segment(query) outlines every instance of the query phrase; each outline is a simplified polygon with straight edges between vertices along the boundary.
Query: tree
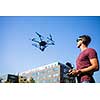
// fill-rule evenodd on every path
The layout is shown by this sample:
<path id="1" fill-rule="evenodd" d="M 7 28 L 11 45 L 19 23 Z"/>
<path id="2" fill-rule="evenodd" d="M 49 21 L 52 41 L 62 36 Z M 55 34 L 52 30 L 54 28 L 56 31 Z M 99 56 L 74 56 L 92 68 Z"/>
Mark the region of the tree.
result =
<path id="1" fill-rule="evenodd" d="M 29 83 L 35 83 L 35 80 L 31 77 L 30 76 Z"/>

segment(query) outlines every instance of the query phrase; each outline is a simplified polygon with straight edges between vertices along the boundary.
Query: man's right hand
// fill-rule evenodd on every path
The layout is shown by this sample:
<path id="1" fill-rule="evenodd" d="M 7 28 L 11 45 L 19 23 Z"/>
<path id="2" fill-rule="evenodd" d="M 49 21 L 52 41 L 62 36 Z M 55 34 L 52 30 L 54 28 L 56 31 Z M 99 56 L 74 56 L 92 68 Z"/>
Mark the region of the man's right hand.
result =
<path id="1" fill-rule="evenodd" d="M 71 69 L 70 71 L 69 69 L 69 75 L 74 76 L 78 76 L 76 75 L 80 74 L 80 71 L 75 69 Z"/>

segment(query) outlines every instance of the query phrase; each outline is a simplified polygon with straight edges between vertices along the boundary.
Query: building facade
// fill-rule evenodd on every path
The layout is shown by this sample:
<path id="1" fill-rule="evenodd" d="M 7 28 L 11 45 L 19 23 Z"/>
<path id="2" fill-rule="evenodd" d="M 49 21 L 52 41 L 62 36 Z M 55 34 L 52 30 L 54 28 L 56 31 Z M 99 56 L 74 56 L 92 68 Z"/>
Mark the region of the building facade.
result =
<path id="1" fill-rule="evenodd" d="M 2 75 L 0 78 L 1 78 L 1 82 L 0 83 L 19 83 L 18 79 L 18 75 L 10 74 L 4 74 L 6 75 Z"/>
<path id="2" fill-rule="evenodd" d="M 22 72 L 23 73 L 19 73 L 19 76 L 27 77 L 27 80 L 31 79 L 29 78 L 32 77 L 35 81 L 35 83 L 75 83 L 75 77 L 71 76 L 68 75 L 68 70 L 69 72 L 70 67 L 61 63 L 57 62 L 56 62 L 46 65 L 34 68 L 30 70 Z"/>

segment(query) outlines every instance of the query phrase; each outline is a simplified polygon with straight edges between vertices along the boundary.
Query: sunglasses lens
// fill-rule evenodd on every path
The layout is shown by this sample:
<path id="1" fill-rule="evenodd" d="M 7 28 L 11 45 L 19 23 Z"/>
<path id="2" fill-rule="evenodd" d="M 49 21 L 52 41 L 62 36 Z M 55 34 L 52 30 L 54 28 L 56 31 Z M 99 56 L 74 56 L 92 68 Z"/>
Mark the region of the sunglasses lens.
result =
<path id="1" fill-rule="evenodd" d="M 80 40 L 78 39 L 75 41 L 78 42 Z"/>
<path id="2" fill-rule="evenodd" d="M 78 39 L 76 41 L 78 42 L 83 39 Z"/>

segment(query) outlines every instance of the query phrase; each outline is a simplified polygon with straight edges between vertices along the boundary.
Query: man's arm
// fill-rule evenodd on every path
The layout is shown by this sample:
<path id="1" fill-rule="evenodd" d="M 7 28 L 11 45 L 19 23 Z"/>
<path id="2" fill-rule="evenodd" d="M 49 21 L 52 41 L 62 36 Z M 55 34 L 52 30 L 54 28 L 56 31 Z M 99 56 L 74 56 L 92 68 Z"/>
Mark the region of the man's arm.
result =
<path id="1" fill-rule="evenodd" d="M 94 59 L 90 59 L 91 66 L 87 67 L 88 68 L 81 69 L 79 70 L 83 73 L 93 71 L 98 71 L 99 69 L 99 64 L 97 58 L 92 58 Z"/>
<path id="2" fill-rule="evenodd" d="M 73 70 L 69 73 L 72 75 L 77 75 L 81 73 L 91 72 L 94 71 L 98 71 L 99 69 L 99 63 L 97 58 L 92 58 L 94 59 L 90 59 L 91 66 L 88 67 L 83 69 L 77 70 Z"/>
<path id="3" fill-rule="evenodd" d="M 100 70 L 99 69 L 99 64 L 97 54 L 95 50 L 93 49 L 89 49 L 88 53 L 88 57 L 91 64 L 91 66 L 87 66 L 87 68 L 81 69 L 79 70 L 83 73 L 88 72 L 92 72 Z"/>

